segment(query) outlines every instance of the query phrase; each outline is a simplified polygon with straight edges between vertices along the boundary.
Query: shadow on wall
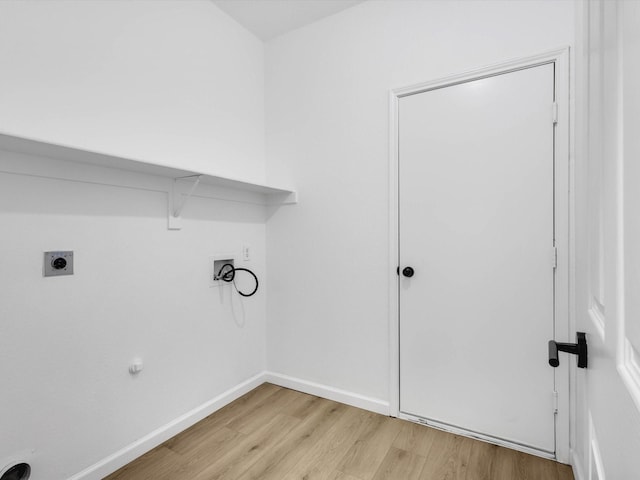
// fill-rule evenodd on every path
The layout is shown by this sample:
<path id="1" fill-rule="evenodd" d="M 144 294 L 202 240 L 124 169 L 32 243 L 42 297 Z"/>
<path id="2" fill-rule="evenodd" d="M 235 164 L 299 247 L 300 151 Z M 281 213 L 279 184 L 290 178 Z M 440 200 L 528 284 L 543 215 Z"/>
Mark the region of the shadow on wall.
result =
<path id="1" fill-rule="evenodd" d="M 142 188 L 112 185 L 106 185 L 90 182 L 37 177 L 20 174 L 0 173 L 0 200 L 3 206 L 3 213 L 16 213 L 32 215 L 62 215 L 160 218 L 166 223 L 168 199 L 168 193 L 162 190 L 168 183 L 167 179 L 158 178 L 152 188 Z M 252 198 L 224 198 L 226 192 L 219 192 L 220 198 L 210 198 L 216 194 L 214 188 L 207 186 L 206 197 L 195 195 L 190 198 L 183 211 L 182 218 L 190 220 L 242 223 L 264 223 L 266 218 L 266 207 Z M 130 174 L 134 177 L 138 174 Z"/>

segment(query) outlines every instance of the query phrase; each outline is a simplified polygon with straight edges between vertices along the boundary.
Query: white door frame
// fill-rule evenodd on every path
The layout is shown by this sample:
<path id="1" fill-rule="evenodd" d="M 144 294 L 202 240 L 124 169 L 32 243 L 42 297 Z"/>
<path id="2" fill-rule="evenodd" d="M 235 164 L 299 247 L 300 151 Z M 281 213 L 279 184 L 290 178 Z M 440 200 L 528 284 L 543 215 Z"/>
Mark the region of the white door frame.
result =
<path id="1" fill-rule="evenodd" d="M 399 193 L 398 189 L 399 143 L 398 102 L 401 97 L 479 79 L 550 63 L 555 64 L 555 90 L 557 109 L 557 122 L 555 130 L 554 160 L 555 230 L 557 253 L 557 266 L 555 274 L 555 293 L 554 328 L 556 341 L 575 342 L 574 316 L 571 300 L 573 296 L 573 280 L 571 276 L 574 269 L 573 246 L 573 209 L 574 205 L 572 151 L 570 147 L 570 105 L 569 46 L 530 57 L 516 59 L 503 63 L 411 86 L 391 90 L 390 97 L 389 204 L 389 261 L 391 277 L 389 284 L 389 345 L 390 415 L 408 419 L 412 418 L 400 413 L 400 408 L 399 281 L 396 270 L 399 265 L 399 228 L 398 221 Z M 570 371 L 570 363 L 566 357 L 555 370 L 555 388 L 558 395 L 556 422 L 556 459 L 564 463 L 569 463 L 570 447 L 570 420 L 571 414 L 570 389 Z M 535 453 L 514 445 L 507 445 L 513 448 Z M 541 349 L 546 349 L 547 345 L 541 345 Z M 553 114 L 550 106 L 550 119 Z"/>

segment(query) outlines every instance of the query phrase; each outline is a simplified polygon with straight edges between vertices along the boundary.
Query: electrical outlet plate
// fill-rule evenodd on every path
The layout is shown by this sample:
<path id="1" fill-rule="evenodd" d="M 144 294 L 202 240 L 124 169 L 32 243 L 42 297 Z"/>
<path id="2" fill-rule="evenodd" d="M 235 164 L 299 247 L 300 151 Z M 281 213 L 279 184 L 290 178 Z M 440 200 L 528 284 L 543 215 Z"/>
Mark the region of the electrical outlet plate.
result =
<path id="1" fill-rule="evenodd" d="M 74 271 L 74 256 L 73 251 L 50 251 L 48 252 L 44 252 L 43 273 L 44 277 L 68 275 L 73 275 Z"/>
<path id="2" fill-rule="evenodd" d="M 209 266 L 208 270 L 209 280 L 209 287 L 216 287 L 228 283 L 217 279 L 216 277 L 223 265 L 228 263 L 235 266 L 236 260 L 233 255 L 225 254 L 210 256 L 209 259 Z"/>

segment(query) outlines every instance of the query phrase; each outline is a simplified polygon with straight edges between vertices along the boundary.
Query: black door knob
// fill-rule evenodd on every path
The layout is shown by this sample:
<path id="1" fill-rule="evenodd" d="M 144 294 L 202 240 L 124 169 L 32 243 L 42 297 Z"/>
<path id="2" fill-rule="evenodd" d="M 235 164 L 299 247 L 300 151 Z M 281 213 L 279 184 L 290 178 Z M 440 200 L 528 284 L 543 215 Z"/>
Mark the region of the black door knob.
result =
<path id="1" fill-rule="evenodd" d="M 402 274 L 406 277 L 412 277 L 414 274 L 414 269 L 411 267 L 406 267 L 402 270 Z"/>

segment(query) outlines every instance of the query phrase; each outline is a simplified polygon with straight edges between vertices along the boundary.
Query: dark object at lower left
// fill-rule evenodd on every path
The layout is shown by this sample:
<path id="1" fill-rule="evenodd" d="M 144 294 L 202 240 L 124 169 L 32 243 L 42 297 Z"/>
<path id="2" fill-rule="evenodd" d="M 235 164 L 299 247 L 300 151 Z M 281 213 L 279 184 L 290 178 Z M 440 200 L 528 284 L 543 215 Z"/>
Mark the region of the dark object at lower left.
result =
<path id="1" fill-rule="evenodd" d="M 31 472 L 31 468 L 29 464 L 25 463 L 19 463 L 14 465 L 4 472 L 0 478 L 0 480 L 25 480 L 29 479 Z"/>

